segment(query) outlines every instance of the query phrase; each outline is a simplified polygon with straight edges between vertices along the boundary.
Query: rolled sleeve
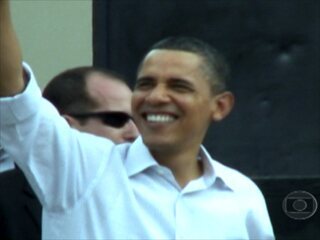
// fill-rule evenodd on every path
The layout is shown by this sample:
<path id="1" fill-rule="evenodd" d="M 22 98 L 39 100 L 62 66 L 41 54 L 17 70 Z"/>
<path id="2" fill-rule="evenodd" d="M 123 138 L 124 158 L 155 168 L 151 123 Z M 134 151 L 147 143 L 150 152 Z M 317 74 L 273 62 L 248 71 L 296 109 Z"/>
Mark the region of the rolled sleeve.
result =
<path id="1" fill-rule="evenodd" d="M 31 69 L 27 63 L 23 63 L 24 70 L 28 73 L 29 77 L 27 85 L 23 92 L 11 97 L 4 97 L 0 98 L 0 125 L 2 129 L 8 125 L 14 124 L 18 122 L 22 121 L 34 114 L 37 110 L 39 106 L 40 102 L 41 95 L 41 91 L 37 83 L 34 75 Z"/>

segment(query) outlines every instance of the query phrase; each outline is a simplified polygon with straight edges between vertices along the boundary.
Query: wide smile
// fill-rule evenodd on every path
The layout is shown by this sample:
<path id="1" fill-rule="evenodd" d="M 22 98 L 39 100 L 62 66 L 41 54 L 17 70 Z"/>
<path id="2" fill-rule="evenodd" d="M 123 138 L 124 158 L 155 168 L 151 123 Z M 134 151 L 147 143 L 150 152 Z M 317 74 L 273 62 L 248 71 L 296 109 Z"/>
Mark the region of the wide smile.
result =
<path id="1" fill-rule="evenodd" d="M 142 115 L 146 122 L 152 124 L 166 124 L 174 122 L 178 117 L 176 115 L 169 113 L 171 114 L 165 113 L 143 113 Z"/>
<path id="2" fill-rule="evenodd" d="M 166 123 L 173 122 L 175 119 L 176 118 L 171 115 L 161 114 L 147 114 L 146 113 L 145 118 L 148 122 L 153 122 Z"/>

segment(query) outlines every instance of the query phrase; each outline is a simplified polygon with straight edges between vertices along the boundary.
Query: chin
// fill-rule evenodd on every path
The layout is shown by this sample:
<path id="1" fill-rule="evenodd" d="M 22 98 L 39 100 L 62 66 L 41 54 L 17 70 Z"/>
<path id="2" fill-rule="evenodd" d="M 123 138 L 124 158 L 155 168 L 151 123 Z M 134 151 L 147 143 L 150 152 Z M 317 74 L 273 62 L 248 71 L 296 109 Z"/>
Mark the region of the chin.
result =
<path id="1" fill-rule="evenodd" d="M 161 139 L 157 137 L 151 136 L 147 136 L 149 137 L 142 137 L 143 139 L 144 144 L 151 150 L 152 149 L 158 148 L 162 148 L 169 145 L 173 145 L 171 144 L 167 141 L 165 139 Z"/>
<path id="2" fill-rule="evenodd" d="M 169 149 L 173 147 L 173 143 L 170 141 L 163 139 L 158 139 L 154 137 L 143 137 L 143 141 L 144 143 L 148 148 L 151 152 L 155 152 L 164 151 L 164 152 Z"/>

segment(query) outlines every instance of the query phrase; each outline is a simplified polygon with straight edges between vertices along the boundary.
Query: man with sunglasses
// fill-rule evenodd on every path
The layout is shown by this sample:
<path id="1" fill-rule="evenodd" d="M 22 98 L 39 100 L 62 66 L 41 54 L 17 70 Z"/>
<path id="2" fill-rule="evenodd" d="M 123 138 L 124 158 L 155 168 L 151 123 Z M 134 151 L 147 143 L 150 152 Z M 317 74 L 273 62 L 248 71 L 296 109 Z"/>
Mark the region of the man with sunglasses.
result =
<path id="1" fill-rule="evenodd" d="M 59 112 L 68 122 L 70 126 L 81 131 L 90 133 L 110 139 L 115 143 L 132 142 L 138 135 L 138 131 L 131 117 L 131 100 L 132 92 L 125 82 L 123 77 L 113 71 L 94 67 L 86 66 L 69 69 L 59 74 L 52 79 L 43 90 L 43 97 L 50 101 L 56 107 Z"/>
<path id="2" fill-rule="evenodd" d="M 136 86 L 132 98 L 133 117 L 142 135 L 132 143 L 116 145 L 105 139 L 73 131 L 49 103 L 41 98 L 31 69 L 24 65 L 29 77 L 23 79 L 20 53 L 9 19 L 2 17 L 1 30 L 1 42 L 5 43 L 1 49 L 10 57 L 9 65 L 0 57 L 1 70 L 0 79 L 1 110 L 10 112 L 6 116 L 1 118 L 1 126 L 6 128 L 1 134 L 1 140 L 22 169 L 43 205 L 43 239 L 273 239 L 273 231 L 262 194 L 252 181 L 238 172 L 227 167 L 212 159 L 201 143 L 211 122 L 217 122 L 225 118 L 232 109 L 234 97 L 226 88 L 228 69 L 222 57 L 206 43 L 192 38 L 169 38 L 154 45 L 147 53 L 139 66 Z M 8 16 L 8 5 L 4 0 L 0 13 Z M 28 127 L 34 129 L 30 135 L 25 131 Z"/>
<path id="3" fill-rule="evenodd" d="M 57 75 L 48 83 L 43 92 L 43 96 L 53 104 L 58 110 L 61 115 L 66 119 L 70 126 L 81 131 L 107 138 L 116 143 L 131 142 L 139 135 L 136 127 L 131 118 L 131 100 L 132 92 L 124 81 L 122 76 L 112 71 L 88 66 L 69 69 Z M 16 168 L 0 175 L 0 239 L 32 239 L 36 240 L 41 238 L 41 206 L 20 169 Z M 7 153 L 0 147 L 0 156 L 7 157 Z"/>

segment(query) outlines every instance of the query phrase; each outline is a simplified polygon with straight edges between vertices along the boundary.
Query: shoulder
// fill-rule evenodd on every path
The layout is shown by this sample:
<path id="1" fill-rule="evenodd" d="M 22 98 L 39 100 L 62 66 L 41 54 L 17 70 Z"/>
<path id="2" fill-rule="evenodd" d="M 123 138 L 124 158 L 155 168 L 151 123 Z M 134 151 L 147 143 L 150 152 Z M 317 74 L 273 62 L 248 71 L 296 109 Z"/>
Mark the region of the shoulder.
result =
<path id="1" fill-rule="evenodd" d="M 224 165 L 221 163 L 214 160 L 212 160 L 217 176 L 217 177 L 221 178 L 221 180 L 225 182 L 225 184 L 231 188 L 234 192 L 240 194 L 245 193 L 246 195 L 251 194 L 258 196 L 262 196 L 261 192 L 257 185 L 253 182 L 253 180 L 239 171 L 237 170 Z"/>
<path id="2" fill-rule="evenodd" d="M 208 162 L 210 167 L 208 168 L 212 168 L 213 173 L 216 178 L 221 180 L 226 186 L 235 192 L 240 192 L 244 191 L 246 192 L 251 191 L 255 192 L 259 190 L 257 186 L 249 177 L 237 170 L 225 165 L 222 163 L 214 159 L 205 148 L 204 146 L 201 146 L 201 154 L 204 159 Z"/>

